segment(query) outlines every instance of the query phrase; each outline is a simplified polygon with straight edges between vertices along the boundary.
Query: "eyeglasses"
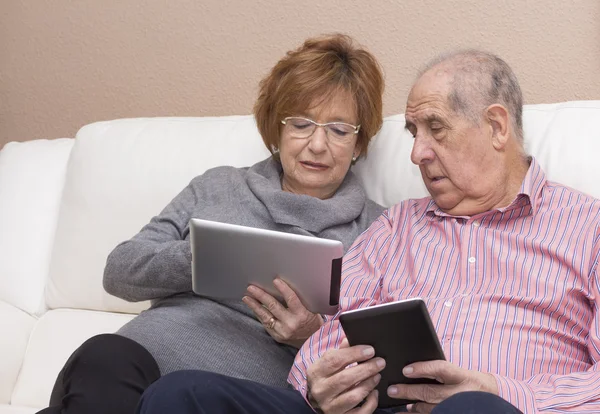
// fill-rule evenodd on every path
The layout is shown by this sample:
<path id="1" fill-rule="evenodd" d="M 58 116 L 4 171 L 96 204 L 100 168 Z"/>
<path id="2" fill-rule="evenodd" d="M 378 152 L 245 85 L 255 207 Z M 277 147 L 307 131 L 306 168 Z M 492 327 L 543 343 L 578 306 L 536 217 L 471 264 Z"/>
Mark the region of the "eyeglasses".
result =
<path id="1" fill-rule="evenodd" d="M 312 136 L 316 130 L 317 127 L 324 127 L 327 137 L 330 141 L 342 144 L 346 144 L 352 141 L 354 135 L 358 134 L 361 125 L 356 126 L 346 123 L 340 122 L 318 123 L 310 119 L 301 117 L 286 117 L 280 122 L 285 125 L 285 131 L 293 138 L 302 139 L 306 139 Z"/>

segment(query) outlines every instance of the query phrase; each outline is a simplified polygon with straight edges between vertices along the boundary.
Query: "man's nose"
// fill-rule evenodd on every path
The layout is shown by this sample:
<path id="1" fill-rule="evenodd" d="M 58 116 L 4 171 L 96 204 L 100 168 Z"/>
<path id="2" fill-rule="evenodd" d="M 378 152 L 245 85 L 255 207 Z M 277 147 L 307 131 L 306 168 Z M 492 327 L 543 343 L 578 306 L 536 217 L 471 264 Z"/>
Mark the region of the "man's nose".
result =
<path id="1" fill-rule="evenodd" d="M 419 165 L 426 164 L 430 162 L 435 158 L 435 154 L 430 145 L 421 137 L 418 136 L 414 138 L 412 151 L 411 152 L 411 160 L 414 164 Z"/>

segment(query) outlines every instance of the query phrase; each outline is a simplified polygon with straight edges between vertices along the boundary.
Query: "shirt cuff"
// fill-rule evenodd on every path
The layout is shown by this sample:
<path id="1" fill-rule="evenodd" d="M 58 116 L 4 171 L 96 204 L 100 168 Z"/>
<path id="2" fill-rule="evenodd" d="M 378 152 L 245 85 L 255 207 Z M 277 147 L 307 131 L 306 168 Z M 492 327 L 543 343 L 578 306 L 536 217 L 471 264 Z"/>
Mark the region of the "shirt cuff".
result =
<path id="1" fill-rule="evenodd" d="M 534 393 L 532 389 L 524 382 L 501 376 L 492 373 L 496 379 L 498 387 L 498 395 L 516 407 L 524 413 L 533 414 L 538 412 Z"/>

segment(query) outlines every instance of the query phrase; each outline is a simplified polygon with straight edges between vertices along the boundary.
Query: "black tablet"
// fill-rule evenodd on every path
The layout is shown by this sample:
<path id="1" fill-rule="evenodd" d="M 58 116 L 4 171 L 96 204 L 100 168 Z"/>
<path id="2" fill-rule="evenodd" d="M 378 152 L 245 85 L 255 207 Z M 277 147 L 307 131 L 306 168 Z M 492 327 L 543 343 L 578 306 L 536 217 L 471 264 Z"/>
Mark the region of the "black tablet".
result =
<path id="1" fill-rule="evenodd" d="M 370 345 L 374 347 L 376 356 L 384 358 L 387 365 L 381 373 L 381 379 L 377 387 L 379 394 L 379 408 L 386 408 L 400 406 L 416 402 L 391 398 L 387 394 L 387 388 L 391 385 L 401 383 L 409 384 L 420 383 L 438 383 L 434 380 L 426 379 L 407 378 L 401 373 L 404 367 L 414 362 L 433 360 L 446 360 L 425 304 L 421 298 L 415 298 L 344 312 L 340 316 L 340 321 L 350 345 Z"/>

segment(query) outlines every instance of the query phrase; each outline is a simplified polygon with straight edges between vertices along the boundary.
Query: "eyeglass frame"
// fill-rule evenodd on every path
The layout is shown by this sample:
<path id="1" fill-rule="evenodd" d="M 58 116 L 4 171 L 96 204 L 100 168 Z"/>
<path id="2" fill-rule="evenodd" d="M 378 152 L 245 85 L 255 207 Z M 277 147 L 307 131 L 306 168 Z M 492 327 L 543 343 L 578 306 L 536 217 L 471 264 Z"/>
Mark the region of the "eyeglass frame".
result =
<path id="1" fill-rule="evenodd" d="M 315 127 L 311 134 L 306 137 L 301 138 L 297 137 L 292 137 L 295 139 L 307 139 L 311 137 L 316 131 L 317 127 L 321 127 L 325 129 L 326 136 L 329 140 L 329 134 L 327 126 L 332 125 L 345 125 L 354 128 L 353 135 L 357 135 L 359 133 L 361 125 L 356 126 L 345 122 L 341 122 L 337 121 L 324 123 L 319 123 L 309 118 L 297 116 L 289 116 L 280 121 L 283 125 L 287 125 L 287 121 L 290 119 L 301 119 L 312 123 Z"/>

